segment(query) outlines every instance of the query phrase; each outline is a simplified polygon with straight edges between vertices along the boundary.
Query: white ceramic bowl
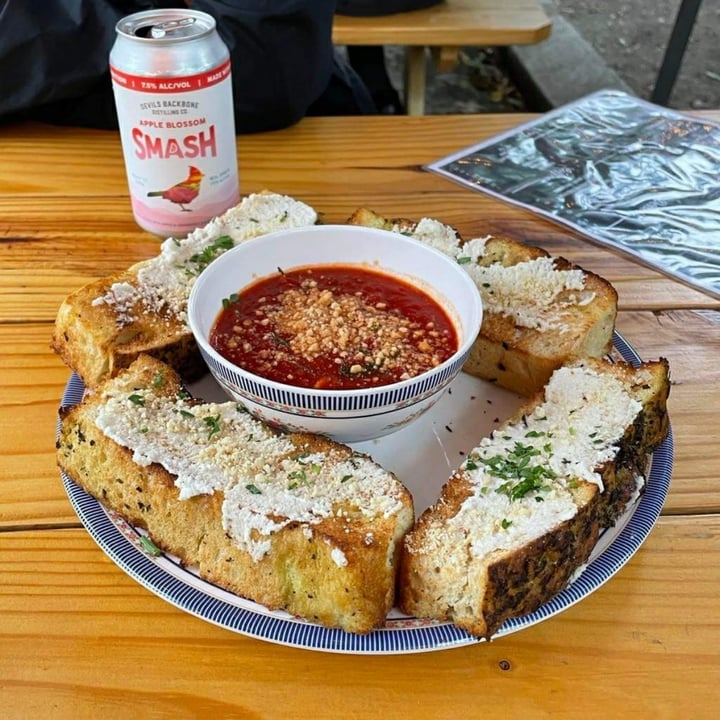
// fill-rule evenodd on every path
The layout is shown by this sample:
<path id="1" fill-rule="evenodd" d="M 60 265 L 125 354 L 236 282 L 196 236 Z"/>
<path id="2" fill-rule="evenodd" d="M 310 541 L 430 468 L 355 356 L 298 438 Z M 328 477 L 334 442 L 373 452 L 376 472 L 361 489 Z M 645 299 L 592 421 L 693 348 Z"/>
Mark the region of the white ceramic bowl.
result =
<path id="1" fill-rule="evenodd" d="M 272 425 L 287 430 L 323 434 L 341 442 L 357 442 L 387 435 L 403 427 L 422 414 L 438 400 L 442 391 L 460 371 L 480 328 L 482 317 L 482 304 L 476 285 L 465 271 L 451 258 L 425 244 L 397 233 L 352 225 L 321 225 L 277 232 L 246 241 L 215 259 L 199 276 L 192 289 L 188 306 L 188 321 L 203 356 L 213 376 L 230 397 L 242 403 L 253 414 Z M 222 300 L 259 279 L 276 273 L 279 266 L 285 271 L 305 266 L 324 264 L 358 265 L 392 274 L 415 285 L 433 297 L 445 308 L 458 333 L 459 347 L 457 352 L 440 365 L 413 378 L 371 389 L 333 390 L 297 387 L 265 379 L 233 364 L 218 353 L 209 343 L 210 331 L 222 307 Z"/>

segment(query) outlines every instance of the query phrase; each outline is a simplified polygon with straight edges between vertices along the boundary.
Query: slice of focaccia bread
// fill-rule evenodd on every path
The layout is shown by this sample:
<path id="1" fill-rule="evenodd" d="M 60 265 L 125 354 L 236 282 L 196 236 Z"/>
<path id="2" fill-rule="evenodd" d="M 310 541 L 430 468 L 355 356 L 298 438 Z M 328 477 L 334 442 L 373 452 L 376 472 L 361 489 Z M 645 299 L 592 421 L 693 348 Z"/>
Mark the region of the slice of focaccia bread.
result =
<path id="1" fill-rule="evenodd" d="M 431 245 L 462 263 L 477 285 L 483 300 L 484 311 L 481 329 L 463 370 L 525 396 L 532 395 L 543 387 L 554 370 L 572 357 L 601 357 L 611 349 L 617 308 L 617 293 L 607 281 L 561 258 L 553 258 L 545 251 L 508 238 L 490 237 L 463 241 L 453 228 L 428 217 L 417 222 L 404 219 L 386 219 L 362 207 L 347 222 L 399 232 Z"/>
<path id="2" fill-rule="evenodd" d="M 187 322 L 187 303 L 193 283 L 204 267 L 220 254 L 247 239 L 285 228 L 316 224 L 318 214 L 308 205 L 286 196 L 263 192 L 245 197 L 239 204 L 182 239 L 170 238 L 164 241 L 157 256 L 134 265 L 122 272 L 92 282 L 68 296 L 62 304 L 56 318 L 52 347 L 90 388 L 128 365 L 141 353 L 147 353 L 166 361 L 188 378 L 198 373 L 203 366 Z"/>
<path id="3" fill-rule="evenodd" d="M 669 390 L 668 367 L 665 359 L 636 367 L 588 358 L 562 367 L 553 374 L 545 390 L 475 448 L 445 486 L 437 503 L 422 514 L 404 542 L 400 575 L 400 607 L 409 614 L 451 621 L 474 635 L 490 638 L 506 619 L 530 613 L 565 587 L 588 559 L 602 529 L 611 525 L 644 487 L 648 454 L 661 443 L 667 432 L 666 400 Z"/>
<path id="4" fill-rule="evenodd" d="M 202 578 L 273 609 L 283 609 L 308 620 L 362 634 L 382 624 L 393 603 L 400 542 L 414 520 L 412 498 L 398 480 L 364 455 L 316 435 L 276 433 L 234 403 L 207 403 L 187 397 L 174 370 L 155 359 L 141 355 L 131 366 L 97 388 L 82 403 L 62 412 L 57 454 L 59 467 L 79 486 L 134 525 L 145 528 L 156 546 L 197 567 Z"/>

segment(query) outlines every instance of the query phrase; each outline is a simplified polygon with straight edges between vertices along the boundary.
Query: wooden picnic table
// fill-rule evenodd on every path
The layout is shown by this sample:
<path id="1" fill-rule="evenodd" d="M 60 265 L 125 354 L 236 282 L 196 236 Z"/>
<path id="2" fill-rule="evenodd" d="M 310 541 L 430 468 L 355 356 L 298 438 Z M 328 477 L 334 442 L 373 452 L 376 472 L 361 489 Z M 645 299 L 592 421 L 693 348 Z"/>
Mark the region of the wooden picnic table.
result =
<path id="1" fill-rule="evenodd" d="M 535 215 L 421 170 L 422 165 L 530 119 L 525 115 L 309 118 L 283 131 L 240 137 L 238 155 L 243 193 L 267 189 L 297 197 L 321 211 L 326 222 L 342 222 L 360 205 L 389 216 L 436 217 L 456 227 L 466 237 L 505 233 L 566 257 L 611 280 L 620 295 L 617 328 L 643 358 L 668 357 L 673 384 L 668 407 L 675 437 L 675 466 L 662 515 L 639 550 L 617 574 L 578 603 L 549 619 L 492 641 L 421 653 L 360 655 L 317 652 L 236 633 L 180 609 L 144 587 L 100 550 L 72 508 L 55 463 L 54 439 L 58 405 L 71 373 L 48 348 L 55 314 L 63 298 L 83 284 L 158 253 L 159 239 L 141 230 L 132 218 L 118 133 L 37 125 L 6 126 L 0 129 L 0 635 L 0 692 L 3 719 L 37 718 L 213 717 L 224 718 L 383 718 L 560 717 L 709 718 L 715 716 L 720 680 L 720 483 L 720 302 Z"/>

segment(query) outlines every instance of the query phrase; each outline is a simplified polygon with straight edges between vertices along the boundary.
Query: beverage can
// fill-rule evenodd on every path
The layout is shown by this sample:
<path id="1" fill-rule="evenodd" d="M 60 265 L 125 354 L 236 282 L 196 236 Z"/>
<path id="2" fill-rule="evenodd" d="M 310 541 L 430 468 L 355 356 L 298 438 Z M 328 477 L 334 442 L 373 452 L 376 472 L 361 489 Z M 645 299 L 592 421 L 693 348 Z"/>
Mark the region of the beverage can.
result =
<path id="1" fill-rule="evenodd" d="M 133 213 L 136 221 L 142 228 L 159 235 L 180 237 L 201 226 L 239 201 L 239 185 L 229 51 L 217 33 L 215 19 L 206 13 L 185 9 L 158 9 L 131 14 L 116 24 L 116 39 L 110 54 L 110 69 Z"/>

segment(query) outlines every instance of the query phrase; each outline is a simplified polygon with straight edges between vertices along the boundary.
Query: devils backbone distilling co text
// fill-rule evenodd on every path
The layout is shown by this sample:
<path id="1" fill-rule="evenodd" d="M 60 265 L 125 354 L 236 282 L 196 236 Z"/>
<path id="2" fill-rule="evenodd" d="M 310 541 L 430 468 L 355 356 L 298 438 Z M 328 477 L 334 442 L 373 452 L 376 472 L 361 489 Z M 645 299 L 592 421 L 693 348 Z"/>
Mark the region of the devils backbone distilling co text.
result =
<path id="1" fill-rule="evenodd" d="M 181 237 L 212 219 L 239 201 L 239 191 L 229 52 L 216 31 L 214 18 L 202 12 L 181 9 L 147 11 L 127 16 L 116 25 L 117 37 L 110 55 L 110 66 L 133 213 L 138 224 L 146 230 L 167 237 Z"/>

